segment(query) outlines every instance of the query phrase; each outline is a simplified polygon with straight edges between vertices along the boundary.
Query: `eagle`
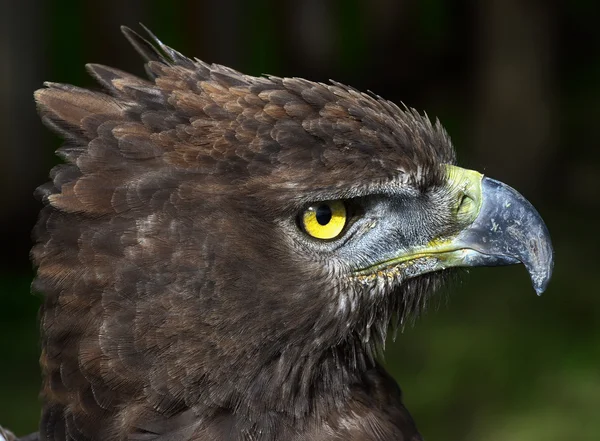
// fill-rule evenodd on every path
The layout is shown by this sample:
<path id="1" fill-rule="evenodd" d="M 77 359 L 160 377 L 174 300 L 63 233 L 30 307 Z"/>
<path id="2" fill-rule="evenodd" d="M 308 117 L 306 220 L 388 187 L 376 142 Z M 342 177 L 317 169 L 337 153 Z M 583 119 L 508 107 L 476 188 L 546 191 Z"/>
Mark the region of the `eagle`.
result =
<path id="1" fill-rule="evenodd" d="M 245 75 L 231 68 L 186 57 L 161 42 L 148 29 L 145 37 L 123 26 L 124 35 L 145 60 L 146 80 L 108 66 L 91 64 L 86 67 L 103 88 L 99 92 L 51 82 L 34 94 L 43 122 L 66 140 L 56 153 L 65 161 L 51 170 L 51 180 L 35 192 L 44 205 L 34 232 L 33 261 L 38 270 L 32 288 L 44 296 L 41 314 L 43 387 L 43 408 L 38 437 L 40 441 L 417 441 L 422 439 L 403 401 L 401 390 L 379 362 L 389 328 L 402 326 L 426 307 L 434 291 L 458 268 L 524 263 L 538 294 L 545 290 L 553 270 L 553 251 L 547 228 L 534 207 L 510 186 L 458 166 L 451 140 L 441 124 L 412 109 L 334 81 L 323 83 L 297 78 Z"/>

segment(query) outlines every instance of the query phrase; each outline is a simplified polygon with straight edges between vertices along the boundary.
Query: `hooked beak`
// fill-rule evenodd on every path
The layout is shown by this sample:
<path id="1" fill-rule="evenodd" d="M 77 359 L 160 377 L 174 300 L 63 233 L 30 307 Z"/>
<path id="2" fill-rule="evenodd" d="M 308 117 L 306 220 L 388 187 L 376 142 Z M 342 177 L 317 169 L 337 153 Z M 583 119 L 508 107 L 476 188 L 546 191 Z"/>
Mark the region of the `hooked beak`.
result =
<path id="1" fill-rule="evenodd" d="M 462 262 L 456 262 L 461 266 L 493 266 L 523 263 L 530 275 L 534 289 L 539 296 L 545 290 L 552 275 L 554 262 L 552 245 L 547 228 L 537 211 L 524 197 L 511 187 L 493 179 L 483 177 L 481 181 L 482 204 L 478 215 L 472 224 L 458 234 L 453 242 L 457 247 L 466 251 Z"/>
<path id="2" fill-rule="evenodd" d="M 456 199 L 456 216 L 463 228 L 452 237 L 436 238 L 425 245 L 402 251 L 392 259 L 377 265 L 379 268 L 404 267 L 411 277 L 422 274 L 454 267 L 496 266 L 522 263 L 529 272 L 533 287 L 538 295 L 545 290 L 551 277 L 554 263 L 553 249 L 548 231 L 542 219 L 534 207 L 514 189 L 498 181 L 488 178 L 477 172 L 446 164 L 448 176 L 448 185 Z M 358 275 L 373 273 L 373 268 L 361 271 Z"/>

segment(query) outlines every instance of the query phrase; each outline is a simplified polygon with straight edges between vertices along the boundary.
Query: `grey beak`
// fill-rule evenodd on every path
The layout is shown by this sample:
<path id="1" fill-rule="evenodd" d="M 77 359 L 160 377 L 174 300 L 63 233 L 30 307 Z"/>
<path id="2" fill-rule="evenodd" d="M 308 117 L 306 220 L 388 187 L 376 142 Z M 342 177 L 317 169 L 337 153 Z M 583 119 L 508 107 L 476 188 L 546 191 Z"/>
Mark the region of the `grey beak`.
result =
<path id="1" fill-rule="evenodd" d="M 554 254 L 548 230 L 537 210 L 520 194 L 509 186 L 498 181 L 484 177 L 481 183 L 482 193 L 482 204 L 479 214 L 471 226 L 462 231 L 457 238 L 457 243 L 476 252 L 470 257 L 472 266 L 493 266 L 523 263 L 528 271 L 535 291 L 539 295 L 545 290 L 551 277 L 554 264 Z"/>

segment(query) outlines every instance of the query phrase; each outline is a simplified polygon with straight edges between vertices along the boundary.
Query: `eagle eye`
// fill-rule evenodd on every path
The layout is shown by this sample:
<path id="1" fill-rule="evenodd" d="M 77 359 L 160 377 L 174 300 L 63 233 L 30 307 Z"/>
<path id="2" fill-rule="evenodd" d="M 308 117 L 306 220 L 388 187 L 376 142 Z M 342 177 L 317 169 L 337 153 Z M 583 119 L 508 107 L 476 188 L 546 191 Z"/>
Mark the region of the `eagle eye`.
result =
<path id="1" fill-rule="evenodd" d="M 324 240 L 333 239 L 340 235 L 347 221 L 347 212 L 346 207 L 343 201 L 328 201 L 315 204 L 308 207 L 300 214 L 300 223 L 304 231 L 309 235 L 315 238 Z"/>

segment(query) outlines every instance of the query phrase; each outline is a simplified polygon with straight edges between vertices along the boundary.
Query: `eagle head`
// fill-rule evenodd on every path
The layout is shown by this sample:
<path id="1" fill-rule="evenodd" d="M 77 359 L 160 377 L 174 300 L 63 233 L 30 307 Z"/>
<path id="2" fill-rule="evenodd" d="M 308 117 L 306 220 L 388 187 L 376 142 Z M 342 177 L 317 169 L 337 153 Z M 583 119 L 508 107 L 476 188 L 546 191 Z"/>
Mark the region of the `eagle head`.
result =
<path id="1" fill-rule="evenodd" d="M 146 60 L 147 80 L 102 65 L 86 66 L 105 89 L 99 92 L 50 82 L 35 95 L 44 122 L 66 139 L 58 152 L 65 162 L 51 170 L 52 181 L 37 190 L 45 205 L 35 231 L 33 259 L 38 268 L 34 288 L 45 295 L 42 311 L 44 390 L 42 440 L 206 439 L 191 433 L 210 433 L 213 422 L 222 421 L 253 439 L 297 439 L 281 433 L 299 433 L 341 414 L 372 369 L 383 375 L 375 360 L 389 328 L 421 310 L 446 273 L 457 267 L 525 263 L 536 290 L 543 291 L 552 270 L 552 250 L 546 228 L 534 208 L 512 188 L 475 172 L 457 167 L 451 140 L 440 124 L 417 112 L 336 82 L 325 84 L 297 78 L 253 77 L 219 65 L 189 59 L 152 37 L 153 44 L 125 27 L 125 35 Z"/>

